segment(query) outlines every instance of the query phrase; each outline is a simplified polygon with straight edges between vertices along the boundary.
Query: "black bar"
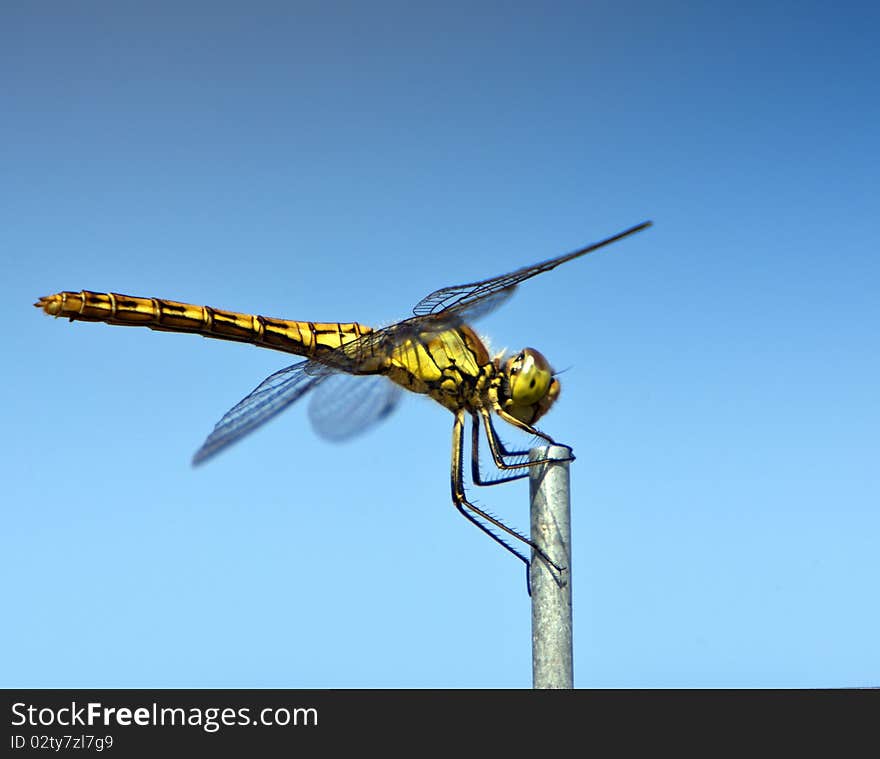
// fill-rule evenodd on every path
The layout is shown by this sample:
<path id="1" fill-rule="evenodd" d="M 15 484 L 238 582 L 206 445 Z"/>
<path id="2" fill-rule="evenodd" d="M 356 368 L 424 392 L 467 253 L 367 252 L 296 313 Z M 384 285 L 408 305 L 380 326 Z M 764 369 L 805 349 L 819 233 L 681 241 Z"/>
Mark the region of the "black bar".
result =
<path id="1" fill-rule="evenodd" d="M 824 735 L 839 747 L 856 738 L 861 730 L 874 732 L 880 710 L 880 690 L 606 690 L 542 691 L 522 690 L 22 690 L 2 689 L 3 724 L 9 728 L 0 745 L 6 756 L 33 754 L 73 756 L 175 756 L 197 751 L 293 753 L 344 747 L 365 751 L 400 747 L 416 758 L 443 744 L 468 754 L 478 745 L 515 749 L 517 756 L 533 740 L 536 749 L 557 752 L 561 740 L 575 740 L 575 755 L 617 755 L 603 750 L 609 740 L 616 747 L 650 744 L 654 756 L 659 746 L 694 744 L 710 751 L 733 744 L 789 747 L 804 740 L 817 741 Z"/>

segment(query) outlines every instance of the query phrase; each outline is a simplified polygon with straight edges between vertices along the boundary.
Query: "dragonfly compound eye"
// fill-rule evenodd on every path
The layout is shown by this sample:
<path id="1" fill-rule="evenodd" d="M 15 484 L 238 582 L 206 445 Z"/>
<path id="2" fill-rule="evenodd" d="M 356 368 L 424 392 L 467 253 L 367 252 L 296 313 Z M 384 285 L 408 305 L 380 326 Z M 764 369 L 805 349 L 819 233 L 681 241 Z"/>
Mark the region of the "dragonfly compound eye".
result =
<path id="1" fill-rule="evenodd" d="M 548 411 L 560 393 L 560 384 L 555 377 L 547 359 L 537 350 L 528 348 L 521 353 L 509 359 L 504 366 L 506 397 L 503 405 L 506 412 L 527 424 L 533 424 Z"/>
<path id="2" fill-rule="evenodd" d="M 553 379 L 553 372 L 546 358 L 537 350 L 527 348 L 511 360 L 508 365 L 509 397 L 514 406 L 531 406 L 543 399 L 547 394 Z"/>

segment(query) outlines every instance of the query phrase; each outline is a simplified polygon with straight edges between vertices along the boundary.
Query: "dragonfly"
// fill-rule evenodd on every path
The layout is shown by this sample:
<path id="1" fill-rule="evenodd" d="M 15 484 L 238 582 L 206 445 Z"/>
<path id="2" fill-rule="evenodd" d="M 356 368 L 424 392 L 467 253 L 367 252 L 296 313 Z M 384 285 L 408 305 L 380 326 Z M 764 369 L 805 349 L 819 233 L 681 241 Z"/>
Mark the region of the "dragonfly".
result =
<path id="1" fill-rule="evenodd" d="M 403 389 L 432 398 L 453 413 L 450 485 L 453 504 L 460 513 L 530 568 L 523 545 L 559 572 L 565 571 L 534 542 L 469 500 L 464 483 L 465 427 L 471 421 L 471 479 L 476 486 L 495 485 L 527 477 L 531 468 L 549 463 L 548 457 L 529 459 L 528 451 L 507 449 L 496 431 L 493 416 L 552 446 L 556 441 L 535 426 L 560 396 L 561 383 L 544 354 L 530 347 L 508 357 L 503 353 L 493 356 L 469 323 L 494 310 L 512 295 L 520 283 L 648 228 L 649 220 L 579 249 L 490 279 L 438 289 L 415 304 L 412 317 L 377 329 L 358 323 L 328 323 L 271 318 L 157 298 L 130 296 L 111 292 L 65 291 L 40 298 L 34 305 L 51 316 L 175 332 L 194 333 L 211 338 L 248 343 L 306 358 L 271 375 L 223 416 L 192 459 L 200 465 L 279 414 L 308 393 L 313 393 L 308 415 L 313 427 L 320 436 L 333 440 L 345 440 L 387 416 L 396 407 Z M 481 428 L 497 471 L 494 476 L 483 476 L 479 458 Z M 566 445 L 565 461 L 575 459 L 571 447 Z"/>

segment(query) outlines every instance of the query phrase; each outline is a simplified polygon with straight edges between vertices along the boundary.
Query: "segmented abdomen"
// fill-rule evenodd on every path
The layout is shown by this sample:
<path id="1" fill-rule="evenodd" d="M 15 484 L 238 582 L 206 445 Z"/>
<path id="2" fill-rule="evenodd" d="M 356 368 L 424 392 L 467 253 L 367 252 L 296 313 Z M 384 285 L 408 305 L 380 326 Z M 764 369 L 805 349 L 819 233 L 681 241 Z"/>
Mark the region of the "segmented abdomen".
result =
<path id="1" fill-rule="evenodd" d="M 44 310 L 47 314 L 72 320 L 97 321 L 115 325 L 142 326 L 157 330 L 196 333 L 207 337 L 242 342 L 309 357 L 334 349 L 372 331 L 370 327 L 354 323 L 322 323 L 286 320 L 235 312 L 162 299 L 137 297 L 114 293 L 97 293 L 84 290 L 80 292 L 67 291 L 43 297 L 34 305 Z"/>

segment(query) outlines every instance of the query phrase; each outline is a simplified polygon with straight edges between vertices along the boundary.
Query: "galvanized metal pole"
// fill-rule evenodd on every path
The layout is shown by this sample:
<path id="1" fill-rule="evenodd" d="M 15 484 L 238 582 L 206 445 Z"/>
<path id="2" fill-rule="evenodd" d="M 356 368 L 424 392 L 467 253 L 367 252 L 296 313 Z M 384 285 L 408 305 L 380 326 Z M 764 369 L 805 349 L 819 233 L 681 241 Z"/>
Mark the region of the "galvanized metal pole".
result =
<path id="1" fill-rule="evenodd" d="M 533 687 L 537 689 L 573 689 L 573 665 L 570 502 L 568 449 L 562 446 L 554 445 L 536 448 L 530 450 L 530 460 L 553 459 L 550 463 L 533 467 L 530 476 L 531 512 L 531 538 L 562 571 L 550 566 L 533 550 L 530 573 L 532 617 Z"/>

